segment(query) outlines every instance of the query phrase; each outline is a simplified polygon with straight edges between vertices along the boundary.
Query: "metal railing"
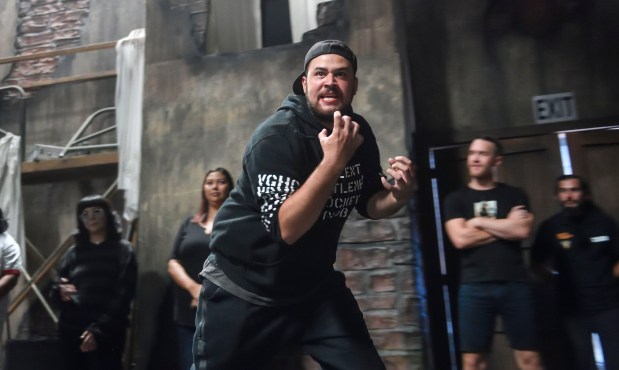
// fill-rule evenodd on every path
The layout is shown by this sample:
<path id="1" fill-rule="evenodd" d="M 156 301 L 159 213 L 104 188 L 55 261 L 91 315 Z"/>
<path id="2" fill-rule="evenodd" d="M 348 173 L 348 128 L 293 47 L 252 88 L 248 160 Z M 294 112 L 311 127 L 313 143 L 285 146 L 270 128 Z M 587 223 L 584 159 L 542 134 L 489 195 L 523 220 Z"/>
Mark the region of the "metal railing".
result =
<path id="1" fill-rule="evenodd" d="M 82 124 L 65 146 L 58 146 L 42 144 L 35 144 L 33 152 L 29 158 L 32 161 L 38 161 L 45 157 L 55 157 L 62 158 L 71 153 L 87 152 L 105 149 L 114 149 L 118 147 L 118 143 L 97 144 L 91 145 L 85 144 L 87 141 L 105 134 L 116 129 L 116 125 L 110 126 L 88 135 L 82 136 L 94 121 L 96 117 L 102 114 L 115 111 L 115 107 L 106 107 L 98 110 L 89 116 Z"/>

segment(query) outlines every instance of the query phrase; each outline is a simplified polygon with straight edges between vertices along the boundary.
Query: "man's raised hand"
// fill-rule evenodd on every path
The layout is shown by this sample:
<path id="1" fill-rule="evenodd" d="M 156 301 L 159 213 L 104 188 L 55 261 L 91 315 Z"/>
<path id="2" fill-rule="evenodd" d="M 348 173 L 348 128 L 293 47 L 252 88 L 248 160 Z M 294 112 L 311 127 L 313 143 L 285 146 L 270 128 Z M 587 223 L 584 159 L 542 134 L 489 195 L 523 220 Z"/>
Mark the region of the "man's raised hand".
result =
<path id="1" fill-rule="evenodd" d="M 386 169 L 387 173 L 394 178 L 395 181 L 393 185 L 389 183 L 385 177 L 380 177 L 384 187 L 391 192 L 394 198 L 399 201 L 405 201 L 409 199 L 416 187 L 416 180 L 414 175 L 413 164 L 409 158 L 402 156 L 397 156 L 394 158 L 389 158 L 390 168 Z"/>
<path id="2" fill-rule="evenodd" d="M 340 111 L 334 112 L 333 130 L 329 136 L 328 131 L 324 128 L 318 135 L 324 155 L 324 161 L 326 161 L 337 164 L 339 168 L 343 169 L 359 147 L 363 142 L 363 137 L 359 132 L 359 124 L 353 121 L 350 116 L 342 115 Z"/>

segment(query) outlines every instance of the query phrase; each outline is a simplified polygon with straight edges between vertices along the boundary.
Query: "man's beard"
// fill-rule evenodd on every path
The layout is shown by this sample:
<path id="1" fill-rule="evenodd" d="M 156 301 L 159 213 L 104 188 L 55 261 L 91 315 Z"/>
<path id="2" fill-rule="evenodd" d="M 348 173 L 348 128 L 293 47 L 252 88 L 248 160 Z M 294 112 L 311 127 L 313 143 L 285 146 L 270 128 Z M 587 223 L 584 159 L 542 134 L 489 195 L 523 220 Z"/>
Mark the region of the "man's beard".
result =
<path id="1" fill-rule="evenodd" d="M 565 207 L 567 206 L 562 206 L 562 209 L 565 215 L 569 217 L 575 217 L 581 215 L 583 211 L 583 207 L 584 205 L 585 204 L 581 203 L 575 206 Z"/>
<path id="2" fill-rule="evenodd" d="M 333 123 L 333 116 L 334 112 L 339 111 L 344 115 L 348 115 L 352 114 L 352 109 L 350 105 L 341 107 L 335 108 L 331 111 L 327 112 L 321 111 L 315 106 L 306 98 L 308 106 L 312 114 L 319 122 L 323 123 L 327 123 L 330 128 Z"/>
<path id="3" fill-rule="evenodd" d="M 315 118 L 319 121 L 322 122 L 329 123 L 333 124 L 333 113 L 338 110 L 336 109 L 332 111 L 334 112 L 322 112 L 310 105 L 310 110 Z"/>

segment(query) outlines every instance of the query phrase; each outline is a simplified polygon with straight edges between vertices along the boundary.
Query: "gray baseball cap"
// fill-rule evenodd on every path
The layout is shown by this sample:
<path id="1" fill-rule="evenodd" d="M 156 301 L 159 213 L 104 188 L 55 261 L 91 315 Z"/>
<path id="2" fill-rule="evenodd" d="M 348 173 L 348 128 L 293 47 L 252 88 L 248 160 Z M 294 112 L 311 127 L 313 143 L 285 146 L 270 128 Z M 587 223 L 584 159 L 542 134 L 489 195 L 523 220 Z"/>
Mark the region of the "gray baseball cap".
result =
<path id="1" fill-rule="evenodd" d="M 293 83 L 293 90 L 296 95 L 304 95 L 302 83 L 302 77 L 306 74 L 306 70 L 309 62 L 320 55 L 331 54 L 337 54 L 347 59 L 352 65 L 354 73 L 356 74 L 357 68 L 357 60 L 356 56 L 348 46 L 339 40 L 324 40 L 316 43 L 310 48 L 305 57 L 304 64 L 304 70 Z"/>

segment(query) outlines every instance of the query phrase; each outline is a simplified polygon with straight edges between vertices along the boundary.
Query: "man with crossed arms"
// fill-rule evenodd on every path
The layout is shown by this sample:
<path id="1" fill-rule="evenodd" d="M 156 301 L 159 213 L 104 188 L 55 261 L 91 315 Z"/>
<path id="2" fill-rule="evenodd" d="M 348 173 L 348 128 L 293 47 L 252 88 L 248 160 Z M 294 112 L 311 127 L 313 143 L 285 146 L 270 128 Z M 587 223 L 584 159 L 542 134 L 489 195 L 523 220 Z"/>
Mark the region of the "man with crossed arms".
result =
<path id="1" fill-rule="evenodd" d="M 532 288 L 529 275 L 525 267 L 520 248 L 521 242 L 529 236 L 534 218 L 528 210 L 528 198 L 521 189 L 494 181 L 493 173 L 502 162 L 502 144 L 492 137 L 481 137 L 472 141 L 469 147 L 466 161 L 470 179 L 467 186 L 449 195 L 445 202 L 445 229 L 454 246 L 459 250 L 461 259 L 461 271 L 458 298 L 458 319 L 463 368 L 467 370 L 487 369 L 486 355 L 490 350 L 496 315 L 500 315 L 515 356 L 518 367 L 523 370 L 542 370 L 538 347 Z"/>

